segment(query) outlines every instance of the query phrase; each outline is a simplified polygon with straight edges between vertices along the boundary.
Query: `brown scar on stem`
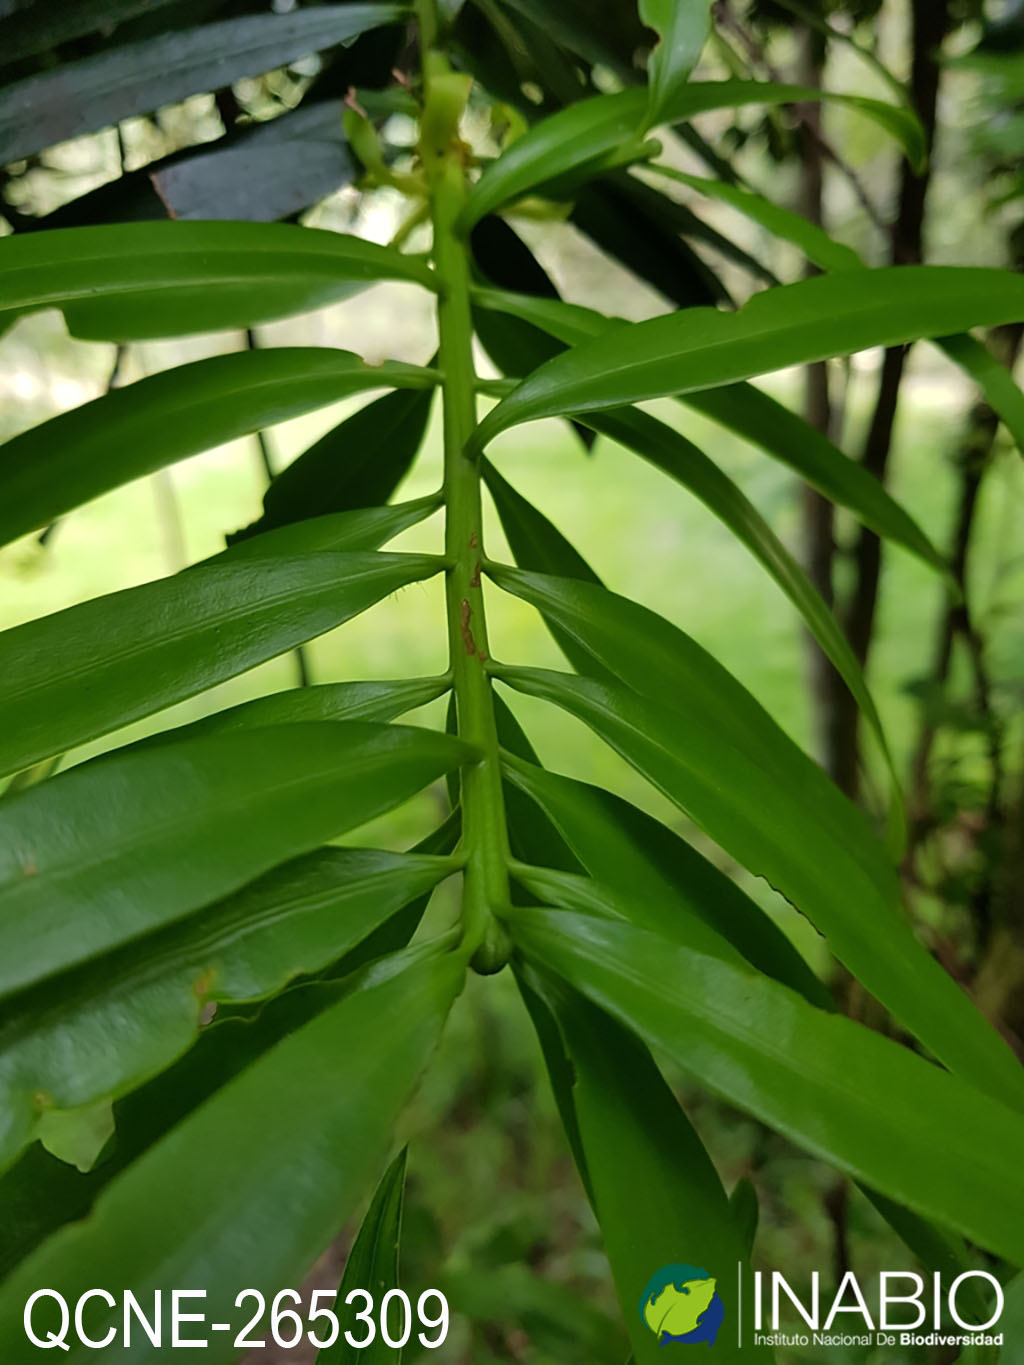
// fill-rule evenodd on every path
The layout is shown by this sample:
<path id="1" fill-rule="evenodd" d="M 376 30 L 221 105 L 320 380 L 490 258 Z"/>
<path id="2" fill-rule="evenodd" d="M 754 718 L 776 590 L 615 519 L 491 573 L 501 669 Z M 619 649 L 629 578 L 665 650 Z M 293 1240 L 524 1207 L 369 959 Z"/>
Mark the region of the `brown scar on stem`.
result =
<path id="1" fill-rule="evenodd" d="M 477 533 L 475 530 L 471 532 L 469 539 L 469 547 L 474 549 L 478 548 L 479 542 Z"/>
<path id="2" fill-rule="evenodd" d="M 22 864 L 21 870 L 24 877 L 31 877 L 37 874 L 38 868 L 34 860 L 29 859 Z"/>
<path id="3" fill-rule="evenodd" d="M 477 649 L 470 625 L 472 609 L 467 599 L 462 599 L 460 616 L 461 620 L 461 631 L 463 643 L 467 654 L 471 656 L 477 654 Z"/>
<path id="4" fill-rule="evenodd" d="M 481 562 L 477 561 L 473 574 L 469 582 L 469 588 L 480 588 L 481 576 Z"/>
<path id="5" fill-rule="evenodd" d="M 343 101 L 346 106 L 363 118 L 369 121 L 369 117 L 365 110 L 359 103 L 356 94 L 355 86 L 349 86 Z"/>

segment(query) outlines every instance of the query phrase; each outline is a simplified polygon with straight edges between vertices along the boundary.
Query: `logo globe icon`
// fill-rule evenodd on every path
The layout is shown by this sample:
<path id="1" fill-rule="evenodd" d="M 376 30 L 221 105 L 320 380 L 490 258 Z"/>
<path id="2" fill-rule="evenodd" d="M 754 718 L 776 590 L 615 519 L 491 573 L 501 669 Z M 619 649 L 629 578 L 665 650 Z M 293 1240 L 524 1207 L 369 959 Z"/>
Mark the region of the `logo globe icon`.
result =
<path id="1" fill-rule="evenodd" d="M 713 1346 L 724 1318 L 724 1307 L 717 1291 L 717 1281 L 706 1270 L 683 1263 L 665 1265 L 652 1276 L 641 1297 L 639 1308 L 641 1318 L 658 1340 L 659 1345 L 706 1343 Z"/>

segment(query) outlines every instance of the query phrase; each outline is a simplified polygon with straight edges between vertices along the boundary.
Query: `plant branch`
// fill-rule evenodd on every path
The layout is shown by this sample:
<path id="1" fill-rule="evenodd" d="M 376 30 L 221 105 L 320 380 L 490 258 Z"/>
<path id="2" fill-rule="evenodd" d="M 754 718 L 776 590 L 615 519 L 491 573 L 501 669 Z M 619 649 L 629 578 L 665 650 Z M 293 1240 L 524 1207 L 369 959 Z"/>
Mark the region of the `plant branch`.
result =
<path id="1" fill-rule="evenodd" d="M 484 973 L 500 970 L 508 956 L 507 938 L 494 914 L 509 903 L 507 830 L 491 681 L 487 672 L 488 640 L 480 571 L 484 557 L 479 463 L 466 456 L 466 445 L 476 426 L 476 379 L 472 349 L 469 247 L 456 224 L 466 193 L 463 148 L 458 136 L 458 123 L 468 90 L 466 79 L 451 72 L 443 55 L 425 47 L 426 102 L 421 135 L 421 152 L 428 185 L 434 236 L 434 263 L 438 278 L 439 357 L 442 374 L 446 522 L 444 547 L 449 565 L 445 590 L 450 659 L 459 735 L 477 748 L 482 758 L 462 771 L 463 851 L 466 859 L 463 895 L 463 945 L 475 968 Z M 431 0 L 421 3 L 421 31 L 426 45 L 437 30 Z"/>

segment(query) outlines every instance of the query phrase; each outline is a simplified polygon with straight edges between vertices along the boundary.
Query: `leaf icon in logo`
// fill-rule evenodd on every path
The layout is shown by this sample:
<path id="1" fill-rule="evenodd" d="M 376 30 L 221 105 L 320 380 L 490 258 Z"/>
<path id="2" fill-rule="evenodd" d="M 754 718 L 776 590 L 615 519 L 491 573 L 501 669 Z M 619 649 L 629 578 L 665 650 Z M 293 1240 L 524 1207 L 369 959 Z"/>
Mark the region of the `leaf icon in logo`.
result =
<path id="1" fill-rule="evenodd" d="M 717 1281 L 711 1278 L 703 1278 L 665 1286 L 658 1295 L 648 1301 L 644 1309 L 644 1318 L 653 1333 L 660 1338 L 664 1334 L 674 1337 L 682 1337 L 696 1330 L 701 1316 L 708 1308 L 715 1294 Z"/>

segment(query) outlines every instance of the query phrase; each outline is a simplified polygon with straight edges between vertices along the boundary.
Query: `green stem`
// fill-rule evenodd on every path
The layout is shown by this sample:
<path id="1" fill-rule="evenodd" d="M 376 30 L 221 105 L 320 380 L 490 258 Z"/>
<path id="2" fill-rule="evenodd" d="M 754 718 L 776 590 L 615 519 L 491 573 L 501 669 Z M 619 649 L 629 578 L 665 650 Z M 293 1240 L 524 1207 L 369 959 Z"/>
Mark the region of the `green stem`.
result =
<path id="1" fill-rule="evenodd" d="M 468 86 L 464 79 L 451 73 L 442 54 L 425 49 L 423 60 L 427 86 L 421 150 L 429 190 L 438 291 L 439 351 L 443 393 L 447 576 L 446 601 L 450 664 L 454 684 L 459 734 L 478 749 L 482 760 L 463 769 L 461 794 L 465 864 L 463 899 L 463 949 L 478 972 L 497 972 L 508 958 L 508 941 L 494 914 L 509 904 L 507 831 L 492 691 L 487 669 L 488 641 L 480 572 L 484 557 L 479 464 L 464 453 L 476 425 L 476 376 L 473 364 L 469 250 L 456 225 L 467 188 L 457 126 Z M 421 5 L 423 36 L 428 39 L 434 32 L 431 0 Z"/>

